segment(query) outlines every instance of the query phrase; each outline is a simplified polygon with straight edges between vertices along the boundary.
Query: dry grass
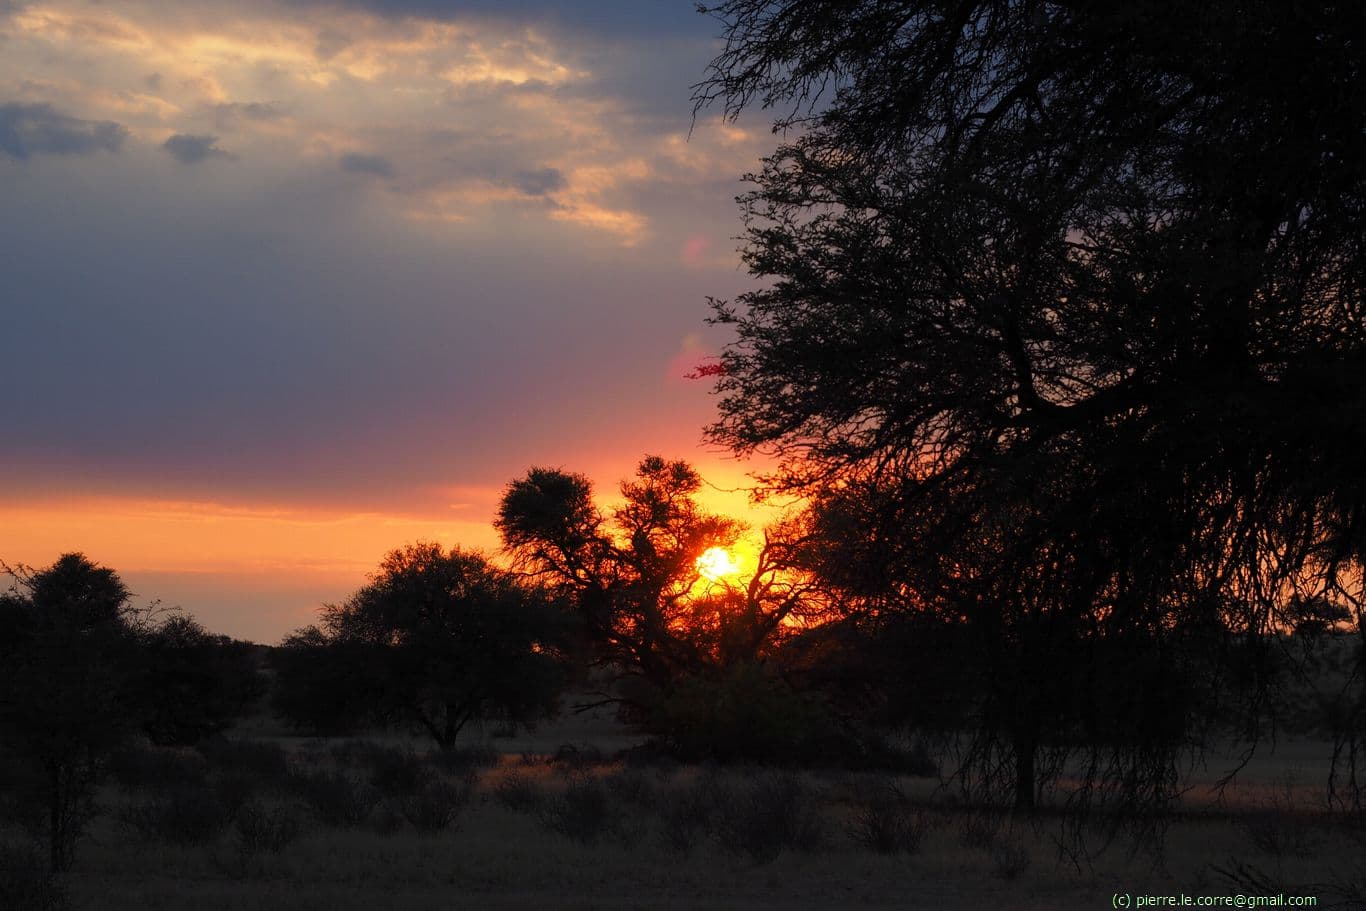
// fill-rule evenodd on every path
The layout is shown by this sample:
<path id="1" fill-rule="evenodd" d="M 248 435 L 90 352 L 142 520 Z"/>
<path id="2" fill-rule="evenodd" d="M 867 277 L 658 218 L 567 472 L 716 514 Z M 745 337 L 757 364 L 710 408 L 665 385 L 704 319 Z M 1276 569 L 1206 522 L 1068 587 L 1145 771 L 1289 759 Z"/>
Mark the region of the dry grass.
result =
<path id="1" fill-rule="evenodd" d="M 206 785 L 242 796 L 222 802 L 233 822 L 203 843 L 129 839 L 118 821 L 119 811 L 160 797 L 146 787 L 107 787 L 100 800 L 106 809 L 79 850 L 75 869 L 58 883 L 78 909 L 217 909 L 528 908 L 769 908 L 1034 907 L 1091 909 L 1107 906 L 1113 891 L 1211 893 L 1228 891 L 1211 867 L 1273 869 L 1280 883 L 1308 884 L 1341 882 L 1364 848 L 1315 812 L 1310 791 L 1284 785 L 1286 769 L 1274 763 L 1222 802 L 1198 790 L 1170 831 L 1162 858 L 1117 848 L 1078 866 L 1061 859 L 1052 844 L 1060 820 L 1046 815 L 1035 825 L 955 803 L 930 780 L 860 773 L 775 774 L 761 769 L 630 765 L 581 748 L 588 740 L 581 731 L 559 731 L 539 753 L 524 742 L 498 742 L 503 757 L 473 749 L 466 758 L 440 757 L 411 739 L 388 737 L 378 744 L 332 744 L 274 737 L 284 764 L 270 747 L 219 746 L 222 768 L 210 760 Z M 1249 828 L 1275 812 L 1303 827 L 1314 853 L 1259 848 Z M 318 781 L 346 781 L 361 809 L 331 818 L 316 807 Z M 549 762 L 565 742 L 581 747 Z M 1298 764 L 1296 781 L 1313 780 Z"/>

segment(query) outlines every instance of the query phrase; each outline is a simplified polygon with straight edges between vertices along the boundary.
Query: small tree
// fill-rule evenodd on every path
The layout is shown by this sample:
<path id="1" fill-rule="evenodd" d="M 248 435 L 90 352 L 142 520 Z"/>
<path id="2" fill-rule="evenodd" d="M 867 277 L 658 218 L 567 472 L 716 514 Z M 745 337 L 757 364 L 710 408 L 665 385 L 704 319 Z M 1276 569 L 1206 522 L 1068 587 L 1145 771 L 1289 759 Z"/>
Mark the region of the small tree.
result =
<path id="1" fill-rule="evenodd" d="M 22 758 L 31 763 L 38 775 L 37 791 L 44 805 L 52 868 L 60 871 L 70 867 L 76 844 L 93 812 L 92 793 L 111 751 L 137 728 L 141 714 L 137 683 L 139 617 L 130 604 L 130 593 L 113 570 L 95 565 L 82 554 L 71 552 L 41 571 L 6 567 L 15 584 L 0 598 L 5 638 L 0 666 L 0 728 Z"/>
<path id="2" fill-rule="evenodd" d="M 206 736 L 219 733 L 250 711 L 263 694 L 263 682 L 256 668 L 255 645 L 208 632 L 192 618 L 175 613 L 144 636 L 141 687 L 147 711 L 144 730 L 154 743 L 180 745 L 194 743 Z"/>
<path id="3" fill-rule="evenodd" d="M 287 640 L 276 705 L 310 710 L 293 686 L 317 696 L 326 688 L 309 685 L 345 669 L 352 697 L 320 714 L 335 721 L 342 711 L 415 724 L 428 733 L 443 750 L 452 748 L 461 730 L 473 719 L 492 715 L 523 724 L 555 713 L 565 674 L 563 618 L 548 599 L 476 553 L 453 549 L 448 552 L 435 543 L 418 543 L 388 553 L 371 582 L 344 603 L 324 606 L 320 626 L 303 629 Z"/>
<path id="4" fill-rule="evenodd" d="M 271 704 L 275 713 L 295 726 L 319 736 L 340 736 L 350 734 L 361 724 L 383 718 L 380 702 L 368 679 L 373 671 L 371 649 L 365 643 L 336 640 L 314 624 L 292 633 L 271 654 L 270 663 L 275 673 Z"/>

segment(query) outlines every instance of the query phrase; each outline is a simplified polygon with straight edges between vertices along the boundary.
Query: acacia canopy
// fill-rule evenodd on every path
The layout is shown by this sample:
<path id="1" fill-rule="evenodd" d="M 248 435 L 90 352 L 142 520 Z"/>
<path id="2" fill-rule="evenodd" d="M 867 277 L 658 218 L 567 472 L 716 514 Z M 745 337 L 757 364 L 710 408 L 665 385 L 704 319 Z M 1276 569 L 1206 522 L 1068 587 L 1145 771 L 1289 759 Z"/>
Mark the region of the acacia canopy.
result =
<path id="1" fill-rule="evenodd" d="M 1253 637 L 1290 625 L 1287 607 L 1317 594 L 1350 607 L 1361 630 L 1366 515 L 1366 304 L 1362 298 L 1366 200 L 1366 84 L 1362 70 L 1366 9 L 1359 4 L 1262 2 L 1081 4 L 1032 0 L 859 0 L 731 0 L 713 8 L 726 40 L 694 98 L 733 117 L 749 106 L 775 110 L 786 141 L 747 179 L 745 262 L 764 285 L 716 308 L 714 320 L 736 331 L 717 372 L 721 415 L 710 437 L 740 452 L 770 451 L 782 460 L 766 485 L 811 494 L 827 509 L 827 528 L 852 520 L 864 542 L 861 582 L 987 631 L 1008 668 L 997 695 L 1087 686 L 1085 667 L 1043 659 L 1078 644 L 1127 641 L 1170 659 L 1180 639 L 1207 643 L 1210 630 Z M 1032 730 L 1015 731 L 1014 762 L 1024 766 L 1042 736 L 1065 736 L 1077 719 L 1042 719 Z M 1030 718 L 1028 707 L 1007 700 L 1001 719 Z M 1042 673 L 1061 686 L 1034 688 Z"/>
<path id="2" fill-rule="evenodd" d="M 771 485 L 809 491 L 857 478 L 882 477 L 943 515 L 1030 496 L 1036 510 L 1063 504 L 1049 535 L 1087 506 L 1100 524 L 1161 529 L 1117 546 L 1150 600 L 1176 586 L 1220 587 L 1261 604 L 1260 624 L 1306 572 L 1344 598 L 1365 544 L 1366 310 L 1362 290 L 1366 205 L 1366 92 L 1360 43 L 1366 11 L 1356 4 L 1072 4 L 1026 0 L 778 3 L 734 0 L 711 10 L 725 27 L 726 45 L 695 96 L 733 116 L 752 103 L 785 111 L 776 124 L 798 130 L 749 180 L 746 262 L 768 284 L 716 308 L 716 319 L 737 331 L 722 359 L 721 414 L 711 437 L 740 451 L 769 449 L 785 458 Z"/>
<path id="3" fill-rule="evenodd" d="M 781 530 L 771 530 L 743 578 L 710 578 L 698 559 L 708 552 L 732 546 L 745 530 L 740 522 L 707 512 L 695 501 L 702 479 L 688 463 L 646 455 L 632 479 L 621 484 L 622 504 L 607 512 L 597 507 L 591 482 L 584 475 L 537 467 L 506 487 L 495 522 L 506 548 L 522 567 L 573 603 L 600 661 L 665 693 L 686 676 L 712 673 L 735 662 L 756 659 L 780 636 L 784 622 L 812 609 L 810 580 L 791 570 L 794 545 Z"/>
<path id="4" fill-rule="evenodd" d="M 299 631 L 285 641 L 278 706 L 297 721 L 326 727 L 354 723 L 365 715 L 417 725 L 447 750 L 470 721 L 492 715 L 514 722 L 529 722 L 555 713 L 566 672 L 563 656 L 565 629 L 559 612 L 542 594 L 474 553 L 419 542 L 390 552 L 369 583 L 344 603 L 324 606 L 320 625 Z"/>

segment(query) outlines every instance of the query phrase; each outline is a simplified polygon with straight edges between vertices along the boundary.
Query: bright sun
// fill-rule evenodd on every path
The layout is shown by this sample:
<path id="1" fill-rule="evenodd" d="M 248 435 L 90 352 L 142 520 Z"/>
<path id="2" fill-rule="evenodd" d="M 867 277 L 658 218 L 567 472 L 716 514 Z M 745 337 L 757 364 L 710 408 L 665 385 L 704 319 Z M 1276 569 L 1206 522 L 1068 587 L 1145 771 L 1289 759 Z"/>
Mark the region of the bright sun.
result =
<path id="1" fill-rule="evenodd" d="M 698 572 L 705 578 L 714 582 L 725 576 L 733 575 L 740 569 L 731 554 L 725 549 L 721 547 L 711 547 L 698 557 L 695 562 Z"/>

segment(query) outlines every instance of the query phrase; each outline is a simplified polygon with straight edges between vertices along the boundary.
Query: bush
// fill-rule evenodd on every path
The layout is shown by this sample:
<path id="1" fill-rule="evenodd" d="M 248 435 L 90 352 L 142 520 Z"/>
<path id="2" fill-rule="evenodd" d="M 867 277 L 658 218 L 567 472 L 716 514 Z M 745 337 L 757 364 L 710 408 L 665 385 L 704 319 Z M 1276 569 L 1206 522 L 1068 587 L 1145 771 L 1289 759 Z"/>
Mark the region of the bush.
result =
<path id="1" fill-rule="evenodd" d="M 546 803 L 542 810 L 542 820 L 548 828 L 575 841 L 587 844 L 595 842 L 614 828 L 614 820 L 605 788 L 599 781 L 581 778 L 570 782 L 562 794 Z"/>
<path id="2" fill-rule="evenodd" d="M 370 782 L 378 791 L 387 796 L 408 796 L 419 792 L 431 779 L 432 773 L 412 749 L 381 749 L 372 754 Z"/>
<path id="3" fill-rule="evenodd" d="M 785 849 L 813 850 L 825 841 L 825 822 L 817 802 L 795 777 L 786 774 L 763 777 L 747 792 L 728 802 L 719 817 L 719 834 L 724 845 L 731 850 L 742 851 L 757 863 L 767 863 L 774 859 Z"/>
<path id="4" fill-rule="evenodd" d="M 116 751 L 111 755 L 108 768 L 113 779 L 126 791 L 149 787 L 163 788 L 168 786 L 201 784 L 207 775 L 207 764 L 203 756 L 190 750 L 132 744 Z"/>
<path id="5" fill-rule="evenodd" d="M 690 784 L 663 790 L 659 795 L 657 803 L 661 815 L 663 839 L 667 847 L 686 854 L 712 831 L 721 808 L 729 802 L 730 796 L 719 784 L 713 775 L 706 774 Z"/>
<path id="6" fill-rule="evenodd" d="M 784 680 L 758 665 L 744 664 L 731 669 L 720 679 L 693 678 L 682 682 L 674 691 L 647 708 L 650 728 L 682 759 L 779 764 L 841 762 L 858 751 L 856 743 L 842 735 L 824 708 L 793 690 Z"/>
<path id="7" fill-rule="evenodd" d="M 403 829 L 406 823 L 405 818 L 400 808 L 395 805 L 395 801 L 391 799 L 382 802 L 370 818 L 369 827 L 372 831 L 382 835 L 392 835 Z"/>
<path id="8" fill-rule="evenodd" d="M 333 745 L 327 750 L 330 756 L 339 766 L 370 766 L 374 764 L 378 755 L 389 751 L 389 748 L 372 741 L 356 739 L 349 739 Z"/>
<path id="9" fill-rule="evenodd" d="M 997 842 L 991 849 L 991 855 L 994 875 L 999 878 L 1014 881 L 1030 866 L 1031 857 L 1027 848 L 1023 843 L 1012 839 Z"/>
<path id="10" fill-rule="evenodd" d="M 69 906 L 66 894 L 49 870 L 47 859 L 33 844 L 20 842 L 0 842 L 0 907 L 10 911 L 63 911 Z"/>
<path id="11" fill-rule="evenodd" d="M 563 744 L 545 761 L 565 774 L 570 774 L 586 771 L 605 762 L 605 758 L 601 750 L 594 745 L 590 744 L 581 745 Z"/>
<path id="12" fill-rule="evenodd" d="M 240 811 L 256 794 L 258 789 L 256 780 L 249 774 L 241 772 L 228 772 L 211 779 L 211 786 L 216 796 L 227 812 L 230 818 L 235 818 Z"/>
<path id="13" fill-rule="evenodd" d="M 964 820 L 959 830 L 959 844 L 966 848 L 989 848 L 995 845 L 1004 821 L 1000 815 L 988 812 L 970 813 Z"/>
<path id="14" fill-rule="evenodd" d="M 891 774 L 930 778 L 938 778 L 940 774 L 940 765 L 928 742 L 922 738 L 916 738 L 908 743 L 903 740 L 899 742 L 875 731 L 867 731 L 860 739 L 860 754 L 849 764 L 863 769 L 881 771 Z"/>
<path id="15" fill-rule="evenodd" d="M 462 748 L 454 748 L 436 751 L 433 755 L 434 760 L 443 770 L 457 774 L 466 774 L 478 769 L 497 767 L 501 761 L 501 752 L 487 745 L 481 745 Z"/>
<path id="16" fill-rule="evenodd" d="M 900 853 L 913 854 L 919 850 L 925 830 L 924 816 L 911 810 L 902 791 L 892 782 L 878 789 L 874 794 L 855 814 L 850 824 L 849 835 L 856 843 L 876 853 L 886 855 Z"/>
<path id="17" fill-rule="evenodd" d="M 237 740 L 217 737 L 202 741 L 197 748 L 215 770 L 248 773 L 261 782 L 281 783 L 289 776 L 289 768 L 286 753 L 278 743 L 266 741 Z"/>
<path id="18" fill-rule="evenodd" d="M 264 853 L 278 853 L 295 840 L 301 831 L 301 825 L 296 816 L 283 806 L 267 810 L 257 803 L 247 803 L 236 815 L 235 826 L 238 846 L 245 855 L 254 856 Z"/>
<path id="19" fill-rule="evenodd" d="M 616 757 L 629 769 L 653 769 L 662 775 L 673 773 L 681 767 L 682 763 L 658 742 L 653 740 L 646 743 L 621 750 L 616 753 Z"/>
<path id="20" fill-rule="evenodd" d="M 536 783 L 520 773 L 513 772 L 505 776 L 494 788 L 494 796 L 497 802 L 508 809 L 518 812 L 538 812 L 545 803 L 546 795 L 543 789 Z"/>
<path id="21" fill-rule="evenodd" d="M 172 791 L 169 795 L 125 807 L 117 815 L 125 830 L 147 841 L 160 841 L 181 845 L 200 845 L 215 842 L 228 823 L 229 813 L 215 794 L 206 786 L 183 786 Z"/>
<path id="22" fill-rule="evenodd" d="M 1275 857 L 1286 855 L 1297 858 L 1304 858 L 1313 854 L 1317 846 L 1308 818 L 1296 809 L 1293 778 L 1286 777 L 1277 783 L 1270 798 L 1261 802 L 1258 807 L 1242 820 L 1241 827 L 1256 850 Z"/>
<path id="23" fill-rule="evenodd" d="M 638 807 L 649 808 L 654 806 L 659 798 L 654 783 L 641 772 L 633 769 L 626 769 L 603 778 L 603 784 L 610 793 L 623 803 Z"/>
<path id="24" fill-rule="evenodd" d="M 419 831 L 427 833 L 439 832 L 450 826 L 469 802 L 473 792 L 472 786 L 455 784 L 447 781 L 430 781 L 417 793 L 404 798 L 400 804 L 400 810 L 404 818 Z"/>
<path id="25" fill-rule="evenodd" d="M 338 772 L 311 771 L 297 773 L 292 776 L 295 789 L 311 808 L 322 823 L 331 826 L 357 826 L 363 824 L 378 801 L 378 794 L 370 786 L 355 781 L 346 775 Z"/>

